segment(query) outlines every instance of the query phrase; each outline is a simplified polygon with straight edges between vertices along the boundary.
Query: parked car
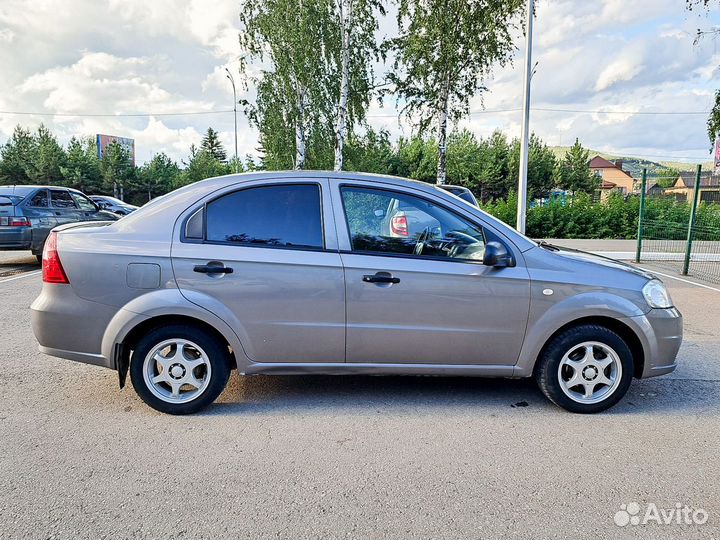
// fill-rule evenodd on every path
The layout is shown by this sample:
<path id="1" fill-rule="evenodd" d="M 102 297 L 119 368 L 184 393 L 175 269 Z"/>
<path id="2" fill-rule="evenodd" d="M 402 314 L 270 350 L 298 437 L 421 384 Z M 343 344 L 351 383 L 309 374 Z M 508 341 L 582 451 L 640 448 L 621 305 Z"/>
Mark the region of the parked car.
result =
<path id="1" fill-rule="evenodd" d="M 112 212 L 121 216 L 127 215 L 139 208 L 134 205 L 132 205 L 114 197 L 101 195 L 92 195 L 88 197 L 95 202 L 101 209 Z"/>
<path id="2" fill-rule="evenodd" d="M 478 202 L 471 190 L 463 186 L 453 185 L 447 184 L 443 184 L 438 186 L 455 195 L 466 201 L 474 206 L 479 206 Z"/>
<path id="3" fill-rule="evenodd" d="M 32 306 L 32 325 L 43 353 L 118 370 L 121 388 L 129 371 L 136 392 L 150 407 L 172 414 L 193 413 L 212 403 L 225 387 L 232 366 L 242 374 L 405 374 L 534 377 L 547 398 L 567 410 L 583 413 L 599 412 L 619 402 L 633 379 L 671 373 L 682 338 L 682 318 L 661 281 L 645 271 L 604 258 L 534 242 L 498 220 L 433 185 L 385 176 L 304 171 L 285 173 L 255 173 L 214 178 L 183 187 L 112 224 L 67 224 L 50 233 L 43 256 L 43 289 Z M 390 237 L 385 229 L 386 210 L 397 199 L 405 211 L 424 212 L 432 231 Z"/>
<path id="4" fill-rule="evenodd" d="M 117 220 L 117 215 L 103 211 L 82 192 L 72 189 L 54 186 L 17 186 L 0 186 L 0 250 L 30 250 L 40 261 L 44 243 L 51 229 L 58 225 L 83 221 L 98 221 Z"/>

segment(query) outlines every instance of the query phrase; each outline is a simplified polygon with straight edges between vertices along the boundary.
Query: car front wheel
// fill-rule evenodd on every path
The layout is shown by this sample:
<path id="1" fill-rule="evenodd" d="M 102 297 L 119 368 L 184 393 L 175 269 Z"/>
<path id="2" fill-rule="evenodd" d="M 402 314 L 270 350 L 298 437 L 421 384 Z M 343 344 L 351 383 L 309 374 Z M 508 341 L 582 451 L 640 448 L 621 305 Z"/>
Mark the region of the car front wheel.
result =
<path id="1" fill-rule="evenodd" d="M 631 351 L 625 342 L 618 334 L 607 328 L 596 325 L 584 325 L 569 329 L 555 336 L 547 345 L 538 361 L 536 378 L 541 391 L 555 404 L 569 411 L 579 413 L 594 413 L 604 411 L 619 402 L 629 388 L 633 374 L 633 360 Z"/>
<path id="2" fill-rule="evenodd" d="M 154 329 L 141 339 L 133 351 L 130 368 L 131 380 L 136 391 L 143 401 L 151 407 L 162 412 L 172 414 L 192 414 L 204 408 L 213 402 L 225 388 L 230 373 L 230 358 L 226 347 L 213 336 L 196 327 L 183 325 L 174 325 Z"/>

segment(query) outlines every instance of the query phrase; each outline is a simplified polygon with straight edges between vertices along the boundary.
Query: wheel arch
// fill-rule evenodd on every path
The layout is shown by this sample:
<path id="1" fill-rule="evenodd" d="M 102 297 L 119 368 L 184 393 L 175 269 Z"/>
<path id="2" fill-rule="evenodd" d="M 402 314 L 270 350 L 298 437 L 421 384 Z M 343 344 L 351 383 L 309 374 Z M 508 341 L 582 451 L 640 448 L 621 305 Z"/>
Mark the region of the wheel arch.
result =
<path id="1" fill-rule="evenodd" d="M 643 372 L 645 363 L 645 351 L 642 343 L 639 337 L 632 328 L 620 320 L 606 316 L 587 316 L 570 321 L 560 327 L 547 338 L 535 357 L 533 365 L 533 374 L 535 374 L 537 369 L 538 364 L 537 360 L 541 357 L 551 341 L 558 335 L 572 328 L 587 325 L 595 325 L 604 327 L 618 334 L 628 346 L 631 352 L 633 360 L 633 377 L 640 378 Z"/>

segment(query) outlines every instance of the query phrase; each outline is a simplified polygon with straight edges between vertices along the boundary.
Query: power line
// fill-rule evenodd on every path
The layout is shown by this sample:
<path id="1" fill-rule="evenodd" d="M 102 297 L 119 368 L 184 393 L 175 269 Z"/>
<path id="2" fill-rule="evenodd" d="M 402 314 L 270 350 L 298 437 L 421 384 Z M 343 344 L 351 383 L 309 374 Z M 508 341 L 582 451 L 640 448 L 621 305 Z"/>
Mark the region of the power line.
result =
<path id="1" fill-rule="evenodd" d="M 4 111 L 0 110 L 0 114 L 32 116 L 65 117 L 148 117 L 155 116 L 160 117 L 202 115 L 233 113 L 231 109 L 225 110 L 190 111 L 176 112 L 155 112 L 133 113 L 61 113 L 30 111 Z M 611 114 L 634 115 L 708 115 L 709 111 L 622 111 L 579 109 L 532 107 L 532 111 L 565 113 L 570 114 Z M 469 116 L 478 115 L 515 112 L 520 112 L 523 108 L 508 108 L 504 109 L 487 109 L 470 111 Z M 368 118 L 398 117 L 397 113 L 367 115 Z"/>
<path id="2" fill-rule="evenodd" d="M 601 110 L 579 109 L 570 109 L 531 107 L 531 111 L 551 112 L 555 112 L 575 114 L 611 114 L 634 115 L 708 115 L 709 111 L 619 111 Z M 468 112 L 470 116 L 477 115 L 499 113 L 521 112 L 523 108 L 508 108 L 506 109 L 494 109 L 476 110 Z M 395 117 L 398 114 L 378 114 L 376 115 L 366 115 L 370 118 Z"/>
<path id="3" fill-rule="evenodd" d="M 200 115 L 217 114 L 232 113 L 234 110 L 219 110 L 197 111 L 155 113 L 58 113 L 42 112 L 20 111 L 0 111 L 0 114 L 17 115 L 40 116 L 75 117 L 146 117 L 157 116 L 161 117 L 172 116 L 179 116 Z"/>

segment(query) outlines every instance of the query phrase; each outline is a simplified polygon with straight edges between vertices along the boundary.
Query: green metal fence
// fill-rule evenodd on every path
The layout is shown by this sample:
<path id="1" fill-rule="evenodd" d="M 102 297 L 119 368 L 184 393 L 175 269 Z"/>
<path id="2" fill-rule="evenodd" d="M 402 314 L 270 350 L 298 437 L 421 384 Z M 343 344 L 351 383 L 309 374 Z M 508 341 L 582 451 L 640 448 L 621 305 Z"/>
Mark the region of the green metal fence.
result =
<path id="1" fill-rule="evenodd" d="M 675 204 L 661 216 L 653 215 L 652 199 L 656 197 L 677 197 L 677 194 L 670 195 L 660 190 L 653 192 L 651 188 L 652 184 L 645 171 L 643 171 L 637 241 L 636 262 L 647 262 L 655 266 L 720 284 L 720 192 L 714 189 L 702 189 L 702 168 L 698 165 L 692 189 L 688 188 L 684 194 L 689 201 Z"/>

